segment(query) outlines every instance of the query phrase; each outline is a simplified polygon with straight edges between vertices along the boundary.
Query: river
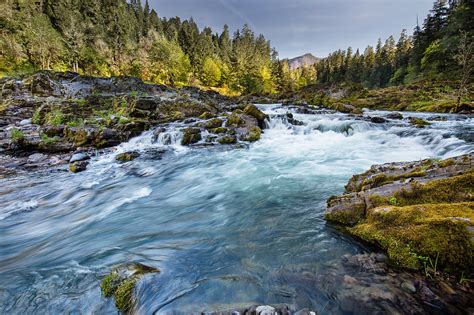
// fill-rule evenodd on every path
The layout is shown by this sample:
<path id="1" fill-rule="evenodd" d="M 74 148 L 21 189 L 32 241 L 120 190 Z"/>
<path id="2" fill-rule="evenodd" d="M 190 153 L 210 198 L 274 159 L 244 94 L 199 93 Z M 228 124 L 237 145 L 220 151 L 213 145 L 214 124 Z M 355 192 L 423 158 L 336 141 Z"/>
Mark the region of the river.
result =
<path id="1" fill-rule="evenodd" d="M 431 119 L 437 115 L 442 118 L 423 129 L 414 128 L 405 120 L 391 120 L 380 125 L 341 113 L 299 114 L 291 108 L 295 119 L 304 122 L 304 126 L 292 126 L 285 117 L 289 108 L 276 105 L 260 105 L 271 118 L 261 140 L 247 147 L 215 146 L 184 147 L 180 145 L 179 124 L 168 126 L 168 131 L 153 143 L 151 130 L 118 147 L 117 153 L 134 148 L 141 151 L 141 157 L 129 163 L 117 164 L 112 153 L 93 158 L 87 171 L 77 174 L 60 171 L 42 171 L 0 180 L 0 314 L 91 314 L 116 313 L 113 300 L 101 297 L 99 283 L 112 266 L 126 262 L 138 262 L 162 269 L 161 274 L 146 276 L 137 288 L 138 300 L 137 312 L 141 314 L 204 311 L 255 303 L 287 303 L 299 308 L 311 308 L 325 314 L 343 314 L 336 284 L 305 281 L 305 275 L 318 275 L 335 268 L 343 255 L 366 252 L 364 246 L 340 233 L 324 221 L 324 212 L 327 198 L 342 192 L 351 175 L 367 170 L 373 164 L 429 158 L 445 158 L 474 151 L 474 119 L 455 115 L 427 114 L 403 114 Z M 340 268 L 333 272 L 350 275 L 351 271 Z M 372 116 L 384 116 L 386 112 L 365 112 Z M 380 286 L 389 290 L 390 284 L 381 281 Z"/>

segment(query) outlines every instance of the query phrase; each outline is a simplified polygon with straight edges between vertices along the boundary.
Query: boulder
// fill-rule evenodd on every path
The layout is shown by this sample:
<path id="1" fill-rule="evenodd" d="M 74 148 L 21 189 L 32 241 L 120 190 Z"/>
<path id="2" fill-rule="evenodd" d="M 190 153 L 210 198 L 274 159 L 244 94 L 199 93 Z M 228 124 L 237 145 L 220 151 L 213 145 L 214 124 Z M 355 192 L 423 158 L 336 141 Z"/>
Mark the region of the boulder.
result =
<path id="1" fill-rule="evenodd" d="M 73 154 L 69 161 L 69 163 L 72 163 L 82 161 L 88 160 L 91 158 L 88 155 L 82 152 L 77 153 Z"/>
<path id="2" fill-rule="evenodd" d="M 139 157 L 140 155 L 138 152 L 134 151 L 128 151 L 130 152 L 125 152 L 117 155 L 115 158 L 116 161 L 121 162 L 129 162 Z"/>
<path id="3" fill-rule="evenodd" d="M 251 104 L 252 105 L 247 105 L 244 109 L 244 113 L 253 117 L 256 119 L 257 119 L 259 127 L 263 129 L 264 127 L 265 129 L 265 119 L 267 118 L 266 114 L 259 110 L 255 105 Z"/>
<path id="4" fill-rule="evenodd" d="M 388 114 L 387 113 L 386 118 L 390 119 L 399 120 L 403 119 L 403 115 L 401 113 L 397 112 L 393 112 Z"/>
<path id="5" fill-rule="evenodd" d="M 331 197 L 328 201 L 325 216 L 326 220 L 345 226 L 349 233 L 386 250 L 393 263 L 406 268 L 418 268 L 422 265 L 419 257 L 425 257 L 438 262 L 439 266 L 447 271 L 456 272 L 468 272 L 474 262 L 474 248 L 472 231 L 474 231 L 474 153 L 440 161 L 432 160 L 374 165 L 365 173 L 353 176 L 347 184 L 343 195 Z"/>
<path id="6" fill-rule="evenodd" d="M 69 170 L 73 173 L 78 173 L 86 170 L 89 163 L 88 161 L 79 161 L 77 162 L 76 162 L 69 164 Z"/>
<path id="7" fill-rule="evenodd" d="M 370 117 L 370 121 L 373 123 L 379 124 L 383 123 L 387 122 L 385 121 L 387 120 L 382 117 Z"/>
<path id="8" fill-rule="evenodd" d="M 237 138 L 235 136 L 231 135 L 226 135 L 218 139 L 218 142 L 221 144 L 235 144 L 237 142 Z"/>
<path id="9" fill-rule="evenodd" d="M 183 137 L 181 143 L 183 145 L 188 145 L 193 144 L 198 142 L 202 139 L 201 132 L 199 128 L 187 128 L 183 130 Z"/>
<path id="10" fill-rule="evenodd" d="M 213 118 L 204 123 L 204 128 L 209 129 L 213 129 L 218 128 L 222 126 L 223 122 L 221 119 L 217 118 Z"/>
<path id="11" fill-rule="evenodd" d="M 105 276 L 100 286 L 102 293 L 105 297 L 114 297 L 117 309 L 124 314 L 128 314 L 132 309 L 135 302 L 134 291 L 136 285 L 141 278 L 147 274 L 156 273 L 160 273 L 159 269 L 137 263 L 132 263 L 115 267 L 109 274 Z"/>

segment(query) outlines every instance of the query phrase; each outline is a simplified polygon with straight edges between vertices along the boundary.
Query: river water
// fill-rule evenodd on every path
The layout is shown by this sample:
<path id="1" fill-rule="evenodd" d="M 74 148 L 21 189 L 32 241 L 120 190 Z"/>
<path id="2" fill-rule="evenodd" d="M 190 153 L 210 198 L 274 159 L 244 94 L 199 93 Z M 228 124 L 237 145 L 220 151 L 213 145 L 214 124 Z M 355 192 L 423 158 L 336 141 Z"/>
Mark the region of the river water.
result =
<path id="1" fill-rule="evenodd" d="M 99 283 L 112 266 L 127 262 L 138 262 L 162 269 L 161 274 L 146 276 L 137 288 L 138 298 L 137 314 L 208 311 L 255 303 L 288 303 L 297 309 L 308 308 L 329 314 L 345 313 L 338 300 L 338 284 L 305 281 L 305 275 L 318 275 L 334 268 L 343 255 L 364 253 L 365 247 L 338 232 L 324 221 L 325 203 L 329 196 L 341 193 L 350 177 L 378 163 L 434 158 L 445 158 L 473 151 L 474 119 L 455 115 L 440 115 L 445 121 L 432 121 L 432 125 L 424 129 L 416 129 L 403 120 L 392 120 L 384 124 L 376 124 L 343 114 L 325 113 L 315 115 L 294 113 L 295 119 L 305 122 L 303 126 L 291 126 L 284 116 L 290 108 L 277 105 L 260 106 L 271 118 L 261 140 L 246 147 L 236 149 L 224 146 L 186 148 L 179 145 L 180 134 L 174 125 L 154 143 L 150 131 L 119 147 L 118 152 L 136 148 L 142 152 L 141 157 L 130 163 L 118 164 L 113 161 L 114 153 L 93 158 L 87 171 L 79 174 L 64 172 L 40 172 L 0 180 L 0 314 L 91 314 L 116 313 L 113 300 L 101 297 Z M 430 119 L 440 114 L 409 114 Z M 365 112 L 372 116 L 384 116 L 385 112 Z M 380 288 L 389 290 L 389 285 L 381 281 Z M 335 271 L 350 274 L 348 270 Z"/>

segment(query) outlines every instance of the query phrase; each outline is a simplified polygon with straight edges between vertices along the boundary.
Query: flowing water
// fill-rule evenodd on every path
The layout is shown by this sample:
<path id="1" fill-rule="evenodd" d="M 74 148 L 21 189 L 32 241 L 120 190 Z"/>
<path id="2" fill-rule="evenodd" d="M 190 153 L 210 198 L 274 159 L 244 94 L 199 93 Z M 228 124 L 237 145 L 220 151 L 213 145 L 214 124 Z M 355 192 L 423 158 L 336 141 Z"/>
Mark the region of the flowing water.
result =
<path id="1" fill-rule="evenodd" d="M 161 274 L 146 276 L 137 288 L 138 300 L 137 312 L 141 314 L 202 311 L 225 308 L 230 305 L 258 303 L 288 303 L 299 309 L 307 307 L 325 313 L 342 314 L 337 295 L 337 283 L 330 289 L 325 283 L 305 282 L 304 274 L 318 275 L 334 267 L 344 254 L 364 253 L 364 247 L 335 230 L 323 220 L 327 197 L 342 192 L 349 178 L 377 163 L 448 157 L 473 151 L 474 119 L 447 114 L 424 130 L 411 127 L 406 121 L 394 120 L 384 124 L 376 124 L 342 114 L 324 113 L 316 115 L 294 113 L 295 119 L 305 122 L 303 126 L 289 125 L 285 116 L 289 108 L 276 105 L 260 106 L 271 118 L 261 140 L 247 147 L 236 149 L 224 146 L 187 148 L 179 145 L 178 125 L 172 125 L 154 142 L 150 131 L 119 147 L 118 152 L 136 148 L 142 152 L 141 157 L 130 163 L 118 164 L 113 161 L 114 153 L 94 158 L 87 171 L 75 175 L 65 172 L 40 172 L 0 180 L 0 314 L 100 314 L 116 312 L 112 300 L 101 297 L 99 283 L 112 266 L 127 262 L 139 262 L 162 269 Z M 373 116 L 386 114 L 382 112 L 365 112 Z M 428 119 L 434 114 L 415 114 Z M 381 281 L 381 289 L 389 286 Z"/>

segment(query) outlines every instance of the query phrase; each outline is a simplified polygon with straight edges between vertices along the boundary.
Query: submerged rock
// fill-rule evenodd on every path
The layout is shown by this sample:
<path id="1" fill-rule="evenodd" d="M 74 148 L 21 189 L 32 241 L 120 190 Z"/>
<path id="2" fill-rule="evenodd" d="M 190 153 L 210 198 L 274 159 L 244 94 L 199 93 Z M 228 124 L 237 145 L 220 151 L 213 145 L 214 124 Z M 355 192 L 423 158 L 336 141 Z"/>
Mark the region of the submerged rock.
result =
<path id="1" fill-rule="evenodd" d="M 387 122 L 385 121 L 387 120 L 382 117 L 370 117 L 370 121 L 373 123 L 377 123 L 378 124 L 383 123 Z"/>
<path id="2" fill-rule="evenodd" d="M 116 306 L 121 312 L 126 313 L 130 312 L 134 303 L 134 290 L 137 282 L 145 275 L 151 273 L 160 273 L 159 269 L 136 263 L 132 264 L 127 264 L 116 267 L 104 278 L 100 286 L 102 293 L 106 297 L 114 297 Z"/>
<path id="3" fill-rule="evenodd" d="M 76 161 L 78 162 L 74 162 L 69 165 L 69 170 L 73 173 L 78 173 L 86 170 L 89 163 L 88 161 Z"/>
<path id="4" fill-rule="evenodd" d="M 386 118 L 390 119 L 394 119 L 399 120 L 403 119 L 403 115 L 401 113 L 397 112 L 393 112 L 388 114 L 387 113 Z"/>
<path id="5" fill-rule="evenodd" d="M 393 262 L 400 266 L 408 268 L 419 268 L 422 261 L 435 261 L 438 266 L 453 273 L 471 273 L 474 261 L 474 235 L 472 231 L 474 227 L 474 168 L 473 163 L 474 153 L 441 161 L 427 160 L 404 163 L 390 163 L 372 166 L 370 170 L 362 174 L 353 176 L 346 186 L 344 195 L 329 198 L 325 217 L 329 221 L 348 226 L 346 230 L 351 234 L 385 249 Z"/>
<path id="6" fill-rule="evenodd" d="M 138 152 L 134 151 L 128 151 L 130 152 L 125 152 L 117 155 L 115 158 L 116 161 L 121 162 L 129 162 L 139 157 L 140 155 Z"/>
<path id="7" fill-rule="evenodd" d="M 411 124 L 418 128 L 425 128 L 423 127 L 428 126 L 432 124 L 428 122 L 421 118 L 411 117 L 409 119 L 410 124 Z"/>

